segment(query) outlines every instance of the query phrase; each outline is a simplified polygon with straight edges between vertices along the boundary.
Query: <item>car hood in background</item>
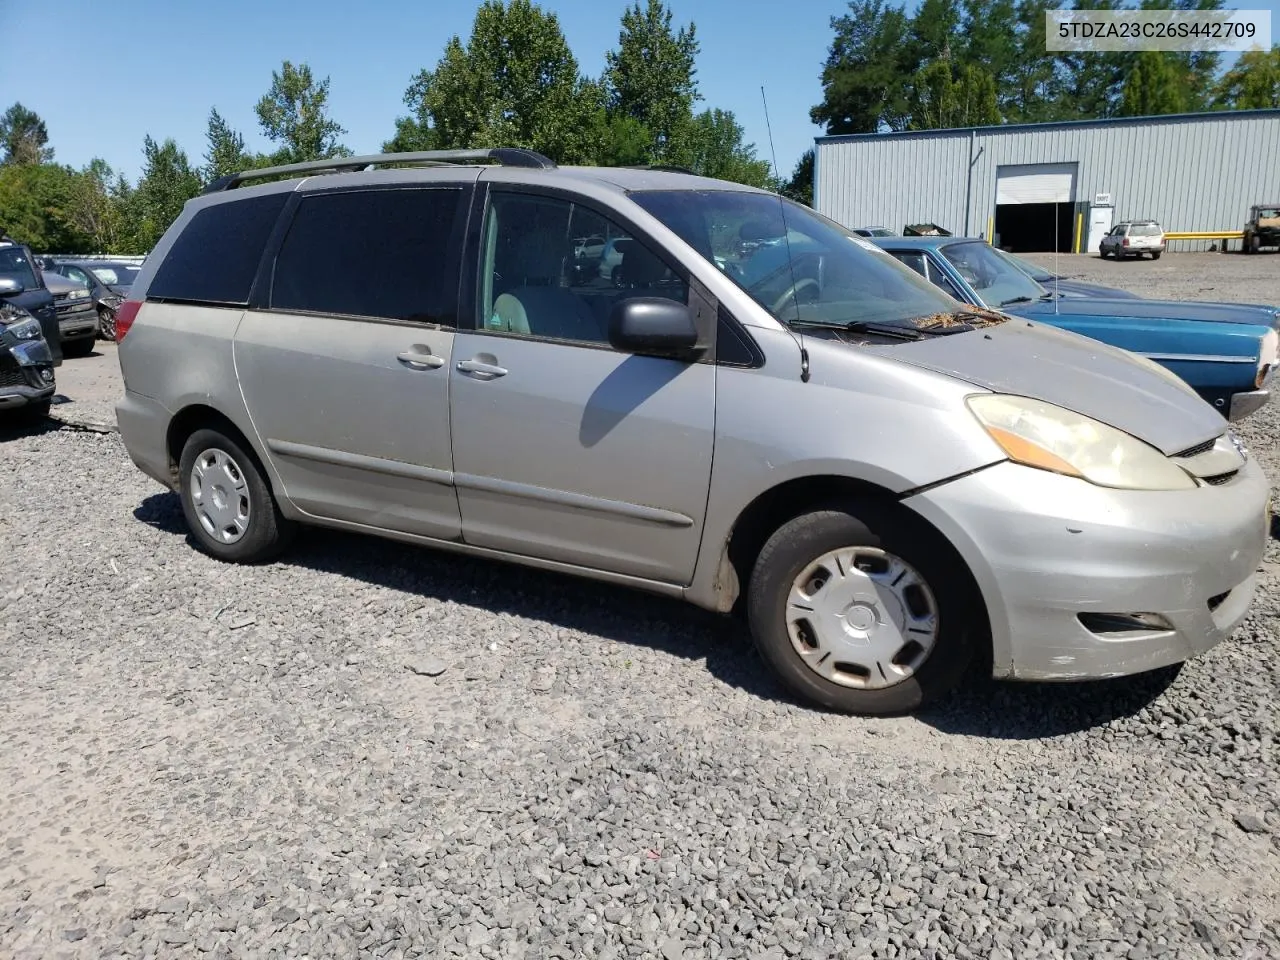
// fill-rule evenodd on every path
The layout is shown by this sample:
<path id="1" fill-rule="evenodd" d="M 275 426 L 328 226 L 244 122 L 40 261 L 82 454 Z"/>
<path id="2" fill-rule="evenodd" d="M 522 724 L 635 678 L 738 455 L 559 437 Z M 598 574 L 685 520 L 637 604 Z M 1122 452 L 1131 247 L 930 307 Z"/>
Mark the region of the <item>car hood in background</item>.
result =
<path id="1" fill-rule="evenodd" d="M 1127 352 L 1092 339 L 1044 325 L 1012 319 L 998 325 L 970 332 L 939 336 L 893 346 L 885 356 L 969 382 L 992 391 L 1035 398 L 1068 408 L 1138 437 L 1170 456 L 1222 435 L 1228 425 L 1221 415 L 1189 389 L 1138 362 Z"/>
<path id="2" fill-rule="evenodd" d="M 1043 319 L 1050 323 L 1055 315 L 1084 318 L 1109 318 L 1118 321 L 1131 320 L 1185 320 L 1243 324 L 1277 326 L 1275 308 L 1237 304 L 1189 301 L 1156 300 L 1141 298 L 1100 298 L 1062 298 L 1007 305 L 1003 310 L 1032 319 Z"/>
<path id="3" fill-rule="evenodd" d="M 1042 285 L 1052 292 L 1060 292 L 1066 296 L 1117 299 L 1141 299 L 1139 295 L 1115 288 L 1108 287 L 1072 278 L 1062 277 L 1039 281 Z"/>

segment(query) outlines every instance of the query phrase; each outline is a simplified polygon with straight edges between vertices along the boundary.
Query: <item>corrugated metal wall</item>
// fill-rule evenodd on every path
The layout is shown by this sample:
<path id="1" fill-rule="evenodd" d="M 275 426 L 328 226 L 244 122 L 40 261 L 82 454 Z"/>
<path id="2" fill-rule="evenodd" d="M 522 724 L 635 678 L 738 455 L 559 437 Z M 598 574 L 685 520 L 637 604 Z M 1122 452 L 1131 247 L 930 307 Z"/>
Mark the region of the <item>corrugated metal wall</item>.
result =
<path id="1" fill-rule="evenodd" d="M 1087 123 L 981 128 L 974 130 L 819 138 L 816 145 L 816 209 L 847 226 L 882 225 L 898 231 L 907 223 L 934 222 L 958 235 L 965 231 L 966 176 L 971 148 L 974 157 L 968 231 L 973 237 L 989 230 L 989 218 L 994 217 L 997 168 L 1001 165 L 1078 162 L 1075 200 L 1089 202 L 1098 193 L 1110 193 L 1116 206 L 1114 220 L 1153 218 L 1168 231 L 1241 230 L 1251 204 L 1280 201 L 1280 110 Z"/>

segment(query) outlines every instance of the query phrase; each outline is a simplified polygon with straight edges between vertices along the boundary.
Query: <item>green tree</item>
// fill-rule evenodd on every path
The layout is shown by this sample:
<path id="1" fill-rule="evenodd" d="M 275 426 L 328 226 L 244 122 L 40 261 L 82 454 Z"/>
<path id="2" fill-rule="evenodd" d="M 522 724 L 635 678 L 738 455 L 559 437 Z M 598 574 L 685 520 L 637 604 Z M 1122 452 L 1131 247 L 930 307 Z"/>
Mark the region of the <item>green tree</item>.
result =
<path id="1" fill-rule="evenodd" d="M 197 195 L 202 187 L 201 177 L 184 153 L 171 138 L 158 145 L 148 134 L 144 141 L 144 170 L 136 188 L 128 197 L 125 213 L 131 228 L 129 242 L 133 252 L 149 252 L 181 212 L 186 201 Z"/>
<path id="2" fill-rule="evenodd" d="M 632 116 L 619 113 L 611 113 L 606 109 L 597 110 L 594 163 L 604 166 L 642 166 L 656 162 L 654 146 L 656 141 L 655 135 L 643 123 Z M 687 129 L 687 120 L 683 126 L 678 123 L 674 125 L 674 130 Z"/>
<path id="3" fill-rule="evenodd" d="M 16 101 L 0 118 L 0 164 L 39 164 L 53 161 L 54 150 L 47 146 L 49 139 L 45 122 L 35 113 Z"/>
<path id="4" fill-rule="evenodd" d="M 887 5 L 885 0 L 850 0 L 848 14 L 830 19 L 835 33 L 822 74 L 823 101 L 810 110 L 811 121 L 825 127 L 828 134 L 875 133 L 882 128 L 903 129 L 909 114 L 906 82 L 918 69 L 909 42 L 909 22 L 902 8 Z"/>
<path id="5" fill-rule="evenodd" d="M 258 159 L 246 151 L 244 137 L 230 126 L 215 108 L 211 108 L 206 133 L 207 148 L 205 155 L 205 165 L 202 171 L 205 181 L 210 182 L 222 176 L 235 173 L 255 166 Z"/>
<path id="6" fill-rule="evenodd" d="M 0 166 L 0 226 L 11 236 L 29 245 L 37 252 L 61 252 L 75 250 L 83 246 L 85 239 L 70 226 L 68 210 L 72 197 L 74 173 L 70 168 L 50 163 L 13 163 Z"/>
<path id="7" fill-rule="evenodd" d="M 295 67 L 290 61 L 284 60 L 281 71 L 273 71 L 271 88 L 258 102 L 255 109 L 264 134 L 280 146 L 273 160 L 279 163 L 291 163 L 349 155 L 350 151 L 339 143 L 338 138 L 347 131 L 328 115 L 329 78 L 316 82 L 307 63 Z"/>
<path id="8" fill-rule="evenodd" d="M 392 138 L 382 144 L 382 151 L 386 153 L 423 151 L 437 148 L 432 129 L 422 126 L 414 117 L 401 117 L 396 119 L 396 133 Z"/>
<path id="9" fill-rule="evenodd" d="M 1015 8 L 1017 45 L 1011 72 L 1006 76 L 996 74 L 1002 116 L 1008 122 L 1046 122 L 1069 117 L 1072 113 L 1064 108 L 1063 80 L 1059 57 L 1046 50 L 1045 12 L 1057 8 L 1059 0 L 1020 0 Z"/>
<path id="10" fill-rule="evenodd" d="M 756 158 L 754 146 L 743 142 L 744 131 L 732 112 L 719 109 L 708 109 L 692 117 L 687 125 L 677 130 L 673 140 L 677 144 L 672 162 L 703 176 L 718 178 L 769 189 L 777 189 L 781 186 L 771 174 L 769 162 Z"/>
<path id="11" fill-rule="evenodd" d="M 1214 93 L 1214 105 L 1220 109 L 1255 109 L 1280 108 L 1280 45 L 1274 45 L 1270 51 L 1259 50 L 1242 52 L 1236 62 L 1221 78 Z"/>
<path id="12" fill-rule="evenodd" d="M 694 23 L 673 31 L 671 11 L 659 0 L 648 0 L 644 8 L 638 1 L 623 13 L 618 49 L 607 53 L 604 83 L 610 116 L 629 117 L 634 123 L 614 127 L 614 147 L 628 151 L 630 137 L 642 128 L 648 131 L 652 139 L 650 154 L 653 162 L 661 162 L 670 152 L 673 135 L 686 121 L 700 97 L 697 91 L 695 62 L 699 47 Z"/>
<path id="13" fill-rule="evenodd" d="M 544 11 L 528 0 L 487 0 L 478 8 L 469 40 L 465 45 L 457 35 L 450 39 L 434 70 L 418 72 L 404 95 L 414 126 L 398 120 L 397 138 L 406 133 L 439 149 L 520 146 L 540 151 L 558 162 L 581 162 L 594 156 L 593 134 L 599 129 L 595 121 L 605 99 L 601 86 L 582 77 L 555 14 Z"/>
<path id="14" fill-rule="evenodd" d="M 119 178 L 105 160 L 96 157 L 82 170 L 72 177 L 65 212 L 66 224 L 84 241 L 76 248 L 86 252 L 113 252 L 119 244 L 123 235 L 122 211 L 113 192 L 113 185 Z"/>
<path id="15" fill-rule="evenodd" d="M 815 165 L 815 150 L 810 147 L 797 162 L 790 178 L 782 188 L 781 193 L 785 196 L 795 201 L 812 207 L 813 201 Z"/>
<path id="16" fill-rule="evenodd" d="M 1142 51 L 1136 55 L 1132 69 L 1124 80 L 1120 111 L 1123 116 L 1145 116 L 1185 112 L 1187 108 L 1187 93 L 1186 78 L 1176 59 L 1167 53 L 1159 51 Z"/>

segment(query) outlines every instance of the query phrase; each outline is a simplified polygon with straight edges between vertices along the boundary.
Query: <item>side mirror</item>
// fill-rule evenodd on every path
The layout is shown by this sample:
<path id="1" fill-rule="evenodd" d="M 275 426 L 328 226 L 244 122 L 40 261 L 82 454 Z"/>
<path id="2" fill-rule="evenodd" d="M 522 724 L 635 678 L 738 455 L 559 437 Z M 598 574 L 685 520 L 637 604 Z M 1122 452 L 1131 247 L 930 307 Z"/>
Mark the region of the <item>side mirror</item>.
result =
<path id="1" fill-rule="evenodd" d="M 21 294 L 25 289 L 22 283 L 14 279 L 0 277 L 0 297 L 11 297 Z"/>
<path id="2" fill-rule="evenodd" d="M 637 297 L 619 301 L 613 308 L 610 318 L 609 341 L 614 348 L 627 353 L 690 360 L 700 354 L 698 332 L 692 315 L 688 307 L 670 299 L 654 297 Z"/>

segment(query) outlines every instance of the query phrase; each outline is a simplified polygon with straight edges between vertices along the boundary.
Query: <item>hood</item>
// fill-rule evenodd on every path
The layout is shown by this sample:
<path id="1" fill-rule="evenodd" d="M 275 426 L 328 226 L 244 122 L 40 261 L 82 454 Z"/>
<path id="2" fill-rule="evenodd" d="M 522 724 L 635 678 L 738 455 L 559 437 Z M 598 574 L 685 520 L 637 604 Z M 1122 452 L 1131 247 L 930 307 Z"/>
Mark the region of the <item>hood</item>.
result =
<path id="1" fill-rule="evenodd" d="M 1138 437 L 1170 456 L 1222 435 L 1228 425 L 1221 415 L 1183 383 L 1148 366 L 1127 352 L 1070 332 L 1031 322 L 1013 320 L 992 327 L 896 345 L 885 352 L 887 357 L 960 379 L 993 391 L 1043 400 L 1075 411 Z"/>
<path id="2" fill-rule="evenodd" d="M 57 295 L 70 293 L 74 290 L 83 290 L 87 296 L 87 288 L 85 284 L 70 280 L 56 273 L 46 272 L 43 277 L 44 284 L 51 294 Z"/>
<path id="3" fill-rule="evenodd" d="M 1137 295 L 1121 290 L 1075 279 L 1059 278 L 1039 282 L 1052 292 L 1060 292 L 1066 296 L 1081 297 L 1120 299 L 1140 299 Z"/>
<path id="4" fill-rule="evenodd" d="M 1007 305 L 1004 311 L 1032 319 L 1043 319 L 1050 323 L 1055 315 L 1094 319 L 1137 320 L 1181 320 L 1277 326 L 1275 309 L 1227 303 L 1157 300 L 1138 298 L 1108 298 L 1099 297 L 1049 300 Z"/>

